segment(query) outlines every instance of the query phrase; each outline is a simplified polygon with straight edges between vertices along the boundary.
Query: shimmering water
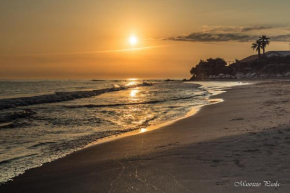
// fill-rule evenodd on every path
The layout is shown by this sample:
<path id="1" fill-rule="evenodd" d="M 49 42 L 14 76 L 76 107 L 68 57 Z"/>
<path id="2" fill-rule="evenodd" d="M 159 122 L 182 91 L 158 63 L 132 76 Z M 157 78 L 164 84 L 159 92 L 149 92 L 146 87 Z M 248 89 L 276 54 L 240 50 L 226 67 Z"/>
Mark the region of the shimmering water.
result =
<path id="1" fill-rule="evenodd" d="M 0 81 L 0 182 L 4 182 L 22 173 L 26 170 L 56 159 L 64 156 L 102 138 L 148 127 L 185 116 L 194 106 L 208 104 L 208 98 L 213 90 L 217 91 L 227 86 L 232 86 L 238 83 L 205 83 L 203 87 L 197 84 L 185 83 L 178 81 L 169 82 L 158 80 L 151 80 L 152 85 L 147 83 L 143 84 L 143 80 L 108 80 L 106 81 Z"/>

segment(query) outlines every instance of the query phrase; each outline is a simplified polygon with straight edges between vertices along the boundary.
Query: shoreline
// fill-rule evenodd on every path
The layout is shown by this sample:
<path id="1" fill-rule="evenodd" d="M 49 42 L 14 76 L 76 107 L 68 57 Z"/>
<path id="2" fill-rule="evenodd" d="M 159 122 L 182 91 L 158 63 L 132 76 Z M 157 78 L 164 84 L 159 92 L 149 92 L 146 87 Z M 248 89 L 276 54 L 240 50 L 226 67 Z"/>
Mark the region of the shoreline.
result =
<path id="1" fill-rule="evenodd" d="M 89 144 L 83 148 L 76 151 L 80 151 L 86 148 L 97 145 L 109 142 L 116 140 L 121 139 L 125 137 L 128 137 L 140 134 L 147 132 L 150 132 L 154 130 L 163 128 L 164 127 L 172 124 L 177 121 L 188 118 L 195 115 L 197 113 L 204 107 L 209 105 L 213 105 L 218 103 L 223 102 L 223 99 L 217 98 L 215 99 L 209 99 L 209 104 L 201 105 L 196 106 L 191 109 L 185 116 L 172 120 L 162 123 L 154 125 L 150 125 L 150 126 L 146 128 L 142 128 L 132 131 L 127 132 L 120 134 L 110 136 L 98 139 L 98 140 L 94 142 Z"/>
<path id="2" fill-rule="evenodd" d="M 45 164 L 53 162 L 64 158 L 69 155 L 87 148 L 97 145 L 109 142 L 127 137 L 128 137 L 140 134 L 145 132 L 149 132 L 169 125 L 172 124 L 177 121 L 187 118 L 196 114 L 199 110 L 205 106 L 210 105 L 212 105 L 224 101 L 221 99 L 210 99 L 213 97 L 225 92 L 229 89 L 233 87 L 234 86 L 230 86 L 222 88 L 222 90 L 213 90 L 211 89 L 207 91 L 211 94 L 205 98 L 208 102 L 207 104 L 199 105 L 192 107 L 192 109 L 183 116 L 161 123 L 155 125 L 151 125 L 145 128 L 142 128 L 122 133 L 104 137 L 98 139 L 94 142 L 92 142 L 88 144 L 81 148 L 75 150 L 65 155 L 48 162 L 41 163 L 39 166 L 33 167 L 26 170 L 22 173 L 16 176 L 5 182 L 0 182 L 0 186 L 10 182 L 14 180 L 13 179 L 25 174 L 28 171 L 32 169 L 40 168 L 41 167 Z M 201 87 L 203 87 L 203 85 L 199 84 Z M 239 85 L 234 85 L 237 86 L 241 86 Z"/>
<path id="3" fill-rule="evenodd" d="M 271 93 L 281 85 L 281 92 L 290 86 L 289 82 L 273 82 L 235 87 L 217 96 L 226 100 L 221 103 L 206 106 L 193 116 L 180 120 L 159 129 L 89 147 L 52 162 L 45 164 L 41 167 L 29 170 L 22 175 L 17 177 L 13 181 L 0 186 L 0 190 L 6 192 L 115 192 L 213 192 L 217 190 L 229 192 L 253 192 L 252 188 L 237 188 L 233 186 L 234 182 L 244 180 L 251 182 L 266 180 L 278 180 L 281 184 L 280 190 L 287 190 L 287 167 L 288 159 L 286 149 L 281 147 L 287 145 L 287 141 L 279 146 L 285 158 L 275 154 L 269 157 L 268 153 L 273 151 L 274 146 L 265 144 L 265 140 L 269 143 L 283 143 L 278 138 L 282 132 L 286 138 L 284 124 L 290 123 L 286 116 L 273 114 L 272 108 L 277 106 L 267 106 L 269 99 L 274 100 Z M 266 187 L 260 187 L 255 192 L 270 192 L 274 190 Z M 274 168 L 267 168 L 266 165 L 276 165 L 284 169 L 278 173 Z M 287 103 L 281 104 L 274 101 L 270 104 L 286 107 Z"/>
<path id="4" fill-rule="evenodd" d="M 222 98 L 212 98 L 227 92 L 227 90 L 231 89 L 234 87 L 239 86 L 243 86 L 241 85 L 232 85 L 223 88 L 220 90 L 213 90 L 209 89 L 208 92 L 212 94 L 207 97 L 208 104 L 198 105 L 193 107 L 190 111 L 186 113 L 186 115 L 173 120 L 172 120 L 162 123 L 155 125 L 151 125 L 144 130 L 140 129 L 135 130 L 127 132 L 98 139 L 94 142 L 88 144 L 84 147 L 76 150 L 59 158 L 56 159 L 49 162 L 46 162 L 37 167 L 34 167 L 27 170 L 23 173 L 14 177 L 6 182 L 2 183 L 0 183 L 0 187 L 8 183 L 13 182 L 14 179 L 25 174 L 27 171 L 43 167 L 43 165 L 48 164 L 67 157 L 68 156 L 77 152 L 85 150 L 87 148 L 93 147 L 102 144 L 110 142 L 132 136 L 138 135 L 147 132 L 145 133 L 150 132 L 170 125 L 176 122 L 190 117 L 193 116 L 206 106 L 216 104 L 224 101 L 223 100 Z M 197 84 L 201 86 L 201 87 L 205 87 L 202 85 L 203 81 L 197 81 L 195 82 L 189 82 L 189 84 Z M 208 82 L 212 82 L 210 81 L 205 81 Z"/>
<path id="5" fill-rule="evenodd" d="M 207 104 L 199 105 L 195 106 L 188 112 L 184 116 L 168 121 L 159 124 L 153 125 L 151 125 L 143 130 L 143 128 L 114 135 L 105 137 L 98 139 L 94 142 L 90 143 L 83 147 L 61 157 L 53 160 L 49 162 L 46 162 L 37 167 L 34 167 L 27 170 L 26 169 L 24 173 L 18 175 L 7 181 L 2 183 L 0 183 L 0 187 L 5 185 L 5 184 L 13 182 L 15 178 L 21 177 L 23 175 L 28 171 L 40 168 L 47 164 L 52 163 L 65 158 L 70 155 L 98 145 L 107 143 L 112 142 L 116 140 L 121 140 L 124 138 L 142 134 L 145 133 L 164 128 L 164 127 L 169 126 L 174 123 L 184 119 L 189 118 L 195 115 L 196 114 L 203 108 L 210 105 L 214 105 L 218 103 L 225 101 L 221 98 L 215 98 L 218 96 L 226 92 L 234 87 L 240 86 L 244 86 L 242 85 L 232 85 L 230 86 L 226 86 L 222 88 L 219 90 L 209 89 L 208 92 L 211 93 L 206 99 L 208 102 Z M 197 81 L 195 82 L 189 82 L 189 84 L 196 84 L 201 86 L 199 87 L 205 87 L 202 84 L 204 81 Z M 216 82 L 214 81 L 205 81 L 206 82 Z M 227 81 L 231 83 L 235 81 Z"/>
<path id="6" fill-rule="evenodd" d="M 145 132 L 149 132 L 158 129 L 162 128 L 180 120 L 188 118 L 195 115 L 197 113 L 204 107 L 209 105 L 213 105 L 224 101 L 223 100 L 222 98 L 217 98 L 211 99 L 211 98 L 219 95 L 226 92 L 233 87 L 238 86 L 243 86 L 241 85 L 236 85 L 234 86 L 226 87 L 219 91 L 212 91 L 211 95 L 207 98 L 208 102 L 208 104 L 194 106 L 190 111 L 185 114 L 187 115 L 172 120 L 154 125 L 151 125 L 145 128 L 141 128 L 136 130 L 131 131 L 120 134 L 110 136 L 98 139 L 98 140 L 85 146 L 85 147 L 76 151 L 80 151 L 84 149 L 92 146 L 101 144 L 120 139 L 131 136 L 137 135 Z"/>

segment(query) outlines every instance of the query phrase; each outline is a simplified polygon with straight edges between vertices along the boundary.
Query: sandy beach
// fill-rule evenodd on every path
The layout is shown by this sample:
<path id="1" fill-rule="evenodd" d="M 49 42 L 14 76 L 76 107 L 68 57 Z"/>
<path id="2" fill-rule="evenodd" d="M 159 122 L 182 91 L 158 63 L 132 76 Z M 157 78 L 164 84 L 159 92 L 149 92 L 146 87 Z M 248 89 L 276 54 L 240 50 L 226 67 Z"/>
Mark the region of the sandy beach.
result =
<path id="1" fill-rule="evenodd" d="M 289 153 L 290 137 L 289 117 L 290 105 L 290 81 L 268 81 L 266 82 L 257 82 L 251 85 L 234 87 L 225 93 L 213 97 L 222 98 L 224 102 L 203 107 L 197 114 L 175 122 L 156 130 L 122 138 L 89 147 L 71 154 L 63 158 L 34 169 L 29 170 L 12 181 L 0 186 L 0 193 L 53 193 L 68 193 L 135 192 L 151 193 L 156 192 L 176 193 L 187 192 L 205 193 L 220 192 L 286 192 L 290 187 L 289 173 L 290 169 L 289 163 L 290 159 Z"/>

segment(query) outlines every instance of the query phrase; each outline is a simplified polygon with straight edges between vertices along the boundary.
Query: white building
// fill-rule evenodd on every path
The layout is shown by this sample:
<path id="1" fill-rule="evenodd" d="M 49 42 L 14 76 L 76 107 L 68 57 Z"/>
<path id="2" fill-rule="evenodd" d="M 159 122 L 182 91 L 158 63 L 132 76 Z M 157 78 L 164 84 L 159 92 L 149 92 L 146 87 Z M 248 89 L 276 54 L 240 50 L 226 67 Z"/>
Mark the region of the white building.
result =
<path id="1" fill-rule="evenodd" d="M 266 52 L 265 55 L 268 57 L 278 56 L 283 57 L 290 56 L 290 51 L 268 51 L 270 52 Z"/>
<path id="2" fill-rule="evenodd" d="M 268 57 L 283 57 L 290 56 L 290 51 L 267 51 L 269 52 L 265 52 L 265 55 Z M 258 59 L 258 55 L 253 55 L 248 57 L 247 57 L 239 61 L 242 63 L 249 62 L 250 62 L 254 60 Z"/>

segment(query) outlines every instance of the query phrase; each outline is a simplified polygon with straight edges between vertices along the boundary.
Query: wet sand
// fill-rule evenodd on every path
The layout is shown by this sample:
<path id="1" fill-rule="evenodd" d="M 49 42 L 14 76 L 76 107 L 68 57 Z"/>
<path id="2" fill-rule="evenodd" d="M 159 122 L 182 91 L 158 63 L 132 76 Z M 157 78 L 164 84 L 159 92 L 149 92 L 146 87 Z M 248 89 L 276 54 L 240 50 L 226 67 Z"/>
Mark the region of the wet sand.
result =
<path id="1" fill-rule="evenodd" d="M 290 81 L 275 81 L 235 87 L 220 95 L 213 98 L 223 98 L 224 102 L 203 107 L 198 113 L 193 116 L 180 120 L 156 130 L 114 140 L 87 148 L 50 163 L 45 164 L 39 168 L 32 169 L 4 185 L 0 186 L 0 192 L 42 193 L 64 193 L 68 193 L 135 192 L 171 192 L 175 193 L 186 192 L 208 193 L 217 192 L 287 192 L 290 187 L 289 171 L 290 153 Z M 279 182 L 279 187 L 266 187 L 263 181 Z M 260 187 L 244 187 L 249 183 L 261 183 Z"/>

